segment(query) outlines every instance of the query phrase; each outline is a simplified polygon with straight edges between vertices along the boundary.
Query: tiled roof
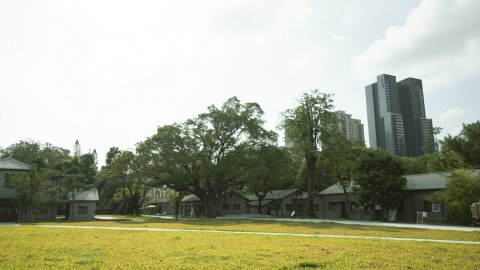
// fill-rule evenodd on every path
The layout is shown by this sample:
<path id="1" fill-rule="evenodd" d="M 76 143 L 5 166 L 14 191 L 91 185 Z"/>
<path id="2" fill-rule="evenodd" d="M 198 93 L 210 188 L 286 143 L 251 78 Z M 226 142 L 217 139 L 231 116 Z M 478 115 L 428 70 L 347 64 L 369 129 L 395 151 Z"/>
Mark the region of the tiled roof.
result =
<path id="1" fill-rule="evenodd" d="M 87 190 L 83 191 L 78 194 L 76 194 L 73 200 L 68 199 L 66 200 L 60 200 L 63 201 L 98 201 L 99 199 L 99 197 L 98 192 L 96 188 L 94 188 Z"/>
<path id="2" fill-rule="evenodd" d="M 191 194 L 193 195 L 188 195 L 183 198 L 182 201 L 183 202 L 197 202 L 201 200 L 197 197 L 198 196 Z"/>
<path id="3" fill-rule="evenodd" d="M 249 203 L 248 204 L 248 205 L 253 206 L 259 206 L 259 202 L 260 201 L 256 200 L 254 201 L 253 201 Z M 264 206 L 270 203 L 271 202 L 273 201 L 271 200 L 262 200 L 262 206 Z"/>
<path id="4" fill-rule="evenodd" d="M 99 199 L 99 197 L 98 192 L 96 188 L 92 188 L 92 189 L 87 190 L 80 193 L 76 195 L 74 200 L 77 201 L 98 201 Z"/>
<path id="5" fill-rule="evenodd" d="M 288 196 L 297 191 L 297 189 L 288 189 L 286 190 L 275 190 L 267 193 L 267 194 L 264 199 L 265 200 L 271 200 L 282 199 Z M 253 194 L 250 194 L 245 196 L 248 200 L 253 201 L 259 200 L 257 196 Z"/>
<path id="6" fill-rule="evenodd" d="M 1 159 L 0 160 L 0 170 L 11 170 L 26 171 L 30 170 L 30 166 L 22 162 L 16 160 L 9 157 Z"/>
<path id="7" fill-rule="evenodd" d="M 426 174 L 408 175 L 404 177 L 407 179 L 405 190 L 436 190 L 443 189 L 451 173 L 444 172 L 446 173 L 428 173 Z M 325 195 L 342 194 L 343 190 L 340 185 L 335 184 L 321 191 L 318 195 Z M 480 170 L 473 170 L 469 172 L 473 175 L 480 175 Z M 351 192 L 351 187 L 347 188 L 347 192 Z"/>

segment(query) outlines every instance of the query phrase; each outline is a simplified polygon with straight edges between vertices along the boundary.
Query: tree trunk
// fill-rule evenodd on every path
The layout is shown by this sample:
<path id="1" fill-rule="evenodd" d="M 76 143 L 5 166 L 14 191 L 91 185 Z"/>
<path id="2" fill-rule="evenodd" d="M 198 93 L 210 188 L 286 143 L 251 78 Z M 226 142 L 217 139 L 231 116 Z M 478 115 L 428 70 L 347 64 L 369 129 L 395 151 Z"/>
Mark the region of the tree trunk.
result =
<path id="1" fill-rule="evenodd" d="M 307 190 L 308 196 L 306 202 L 306 212 L 307 217 L 313 218 L 315 217 L 314 208 L 313 210 L 314 195 L 314 191 L 315 169 L 315 165 L 316 159 L 313 157 L 309 157 L 311 158 L 307 158 Z"/>
<path id="2" fill-rule="evenodd" d="M 345 186 L 343 184 L 342 186 L 344 194 L 344 200 L 346 212 L 347 219 L 350 219 L 351 208 L 350 203 L 348 196 L 347 190 Z"/>
<path id="3" fill-rule="evenodd" d="M 260 215 L 261 215 L 261 211 L 262 203 L 261 205 L 262 199 L 259 198 L 258 213 Z"/>
<path id="4" fill-rule="evenodd" d="M 217 212 L 214 200 L 212 200 L 208 199 L 203 201 L 205 208 L 206 216 L 210 218 L 215 218 L 217 216 Z"/>

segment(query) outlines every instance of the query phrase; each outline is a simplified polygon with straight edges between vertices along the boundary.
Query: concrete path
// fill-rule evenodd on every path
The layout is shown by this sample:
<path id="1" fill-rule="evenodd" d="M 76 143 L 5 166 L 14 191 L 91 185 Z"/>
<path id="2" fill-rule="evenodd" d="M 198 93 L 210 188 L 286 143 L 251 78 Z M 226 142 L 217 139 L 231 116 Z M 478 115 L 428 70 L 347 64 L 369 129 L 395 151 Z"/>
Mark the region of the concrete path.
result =
<path id="1" fill-rule="evenodd" d="M 206 233 L 227 234 L 252 235 L 284 236 L 308 237 L 329 238 L 365 239 L 385 240 L 394 241 L 406 241 L 423 242 L 444 243 L 461 244 L 480 245 L 480 242 L 472 241 L 443 240 L 431 239 L 405 238 L 383 237 L 361 236 L 339 235 L 311 234 L 280 233 L 272 232 L 255 232 L 233 231 L 205 230 L 181 229 L 148 228 L 117 227 L 82 226 L 47 225 L 36 225 L 41 227 L 56 228 L 79 229 L 115 230 L 136 231 L 149 231 L 172 232 Z"/>
<path id="2" fill-rule="evenodd" d="M 301 219 L 279 218 L 249 218 L 252 220 L 271 220 L 289 222 L 328 222 L 341 224 L 354 225 L 379 226 L 405 228 L 429 229 L 436 230 L 444 230 L 467 231 L 480 231 L 480 227 L 459 226 L 441 225 L 420 224 L 404 223 L 375 222 L 364 221 L 342 220 L 315 219 Z"/>
<path id="3" fill-rule="evenodd" d="M 18 223 L 10 222 L 0 222 L 0 226 L 18 226 Z"/>

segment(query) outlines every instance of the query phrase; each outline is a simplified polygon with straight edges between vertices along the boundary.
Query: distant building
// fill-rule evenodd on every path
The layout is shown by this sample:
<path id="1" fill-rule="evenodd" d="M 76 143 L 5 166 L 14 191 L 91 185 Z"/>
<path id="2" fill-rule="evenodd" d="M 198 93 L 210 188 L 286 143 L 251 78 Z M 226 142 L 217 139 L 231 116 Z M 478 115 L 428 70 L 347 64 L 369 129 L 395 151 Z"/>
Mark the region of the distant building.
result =
<path id="1" fill-rule="evenodd" d="M 355 145 L 360 146 L 364 146 L 365 144 L 364 130 L 364 126 L 359 119 L 353 119 L 351 115 L 346 113 L 345 111 L 338 110 L 333 112 L 338 119 L 337 125 L 340 130 L 345 134 L 345 137 Z M 294 145 L 294 141 L 285 134 L 285 148 L 292 148 Z"/>
<path id="2" fill-rule="evenodd" d="M 434 151 L 432 119 L 426 118 L 422 83 L 420 79 L 408 78 L 396 83 L 396 77 L 385 74 L 377 76 L 377 82 L 365 87 L 369 130 L 369 139 L 371 148 L 383 148 L 388 152 L 400 156 L 409 156 L 413 157 L 422 155 L 426 147 L 430 148 Z"/>
<path id="3" fill-rule="evenodd" d="M 343 111 L 338 110 L 333 113 L 337 116 L 338 120 L 338 126 L 344 133 L 347 139 L 356 145 L 363 146 L 365 145 L 364 131 L 364 127 L 360 119 L 352 119 L 350 114 L 348 114 Z"/>

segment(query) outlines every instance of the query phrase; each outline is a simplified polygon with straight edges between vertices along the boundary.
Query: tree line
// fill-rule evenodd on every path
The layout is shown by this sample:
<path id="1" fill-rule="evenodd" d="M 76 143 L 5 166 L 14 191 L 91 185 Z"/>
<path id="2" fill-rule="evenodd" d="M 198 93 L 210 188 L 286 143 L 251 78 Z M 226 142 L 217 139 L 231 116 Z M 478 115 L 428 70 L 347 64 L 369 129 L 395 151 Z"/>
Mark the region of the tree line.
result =
<path id="1" fill-rule="evenodd" d="M 347 140 L 338 127 L 336 116 L 332 113 L 333 105 L 332 95 L 313 90 L 302 93 L 295 108 L 284 110 L 279 128 L 284 131 L 289 147 L 278 147 L 278 134 L 264 127 L 263 112 L 258 103 L 243 103 L 235 97 L 228 99 L 221 107 L 209 106 L 207 111 L 183 122 L 159 126 L 155 134 L 136 144 L 135 150 L 122 150 L 117 147 L 111 147 L 106 156 L 105 165 L 98 171 L 95 152 L 81 154 L 79 143 L 75 144 L 73 155 L 65 149 L 32 141 L 23 141 L 0 150 L 2 157 L 9 156 L 32 166 L 28 181 L 19 177 L 11 177 L 10 184 L 20 190 L 17 200 L 22 209 L 32 209 L 44 202 L 53 199 L 47 194 L 60 194 L 65 197 L 74 192 L 95 186 L 98 190 L 103 207 L 118 207 L 123 204 L 129 215 L 139 215 L 148 193 L 152 188 L 166 186 L 175 191 L 177 201 L 187 194 L 195 194 L 204 204 L 206 217 L 214 217 L 222 214 L 216 202 L 229 190 L 245 193 L 253 193 L 259 198 L 260 208 L 262 199 L 271 191 L 276 189 L 297 188 L 308 193 L 306 201 L 306 216 L 314 217 L 313 198 L 316 193 L 333 184 L 337 184 L 343 188 L 347 207 L 351 206 L 347 194 L 349 190 L 353 190 L 356 201 L 364 205 L 379 205 L 385 210 L 397 206 L 406 181 L 402 175 L 480 168 L 480 122 L 464 124 L 462 132 L 456 136 L 447 135 L 442 141 L 436 141 L 440 150 L 414 158 L 402 158 L 391 155 L 380 149 L 368 149 L 363 145 Z M 431 199 L 440 200 L 447 206 L 452 196 L 440 193 Z M 61 179 L 61 185 L 53 192 L 50 183 L 53 178 Z M 478 178 L 469 176 L 470 187 L 480 185 Z M 473 188 L 477 198 L 480 193 Z"/>

